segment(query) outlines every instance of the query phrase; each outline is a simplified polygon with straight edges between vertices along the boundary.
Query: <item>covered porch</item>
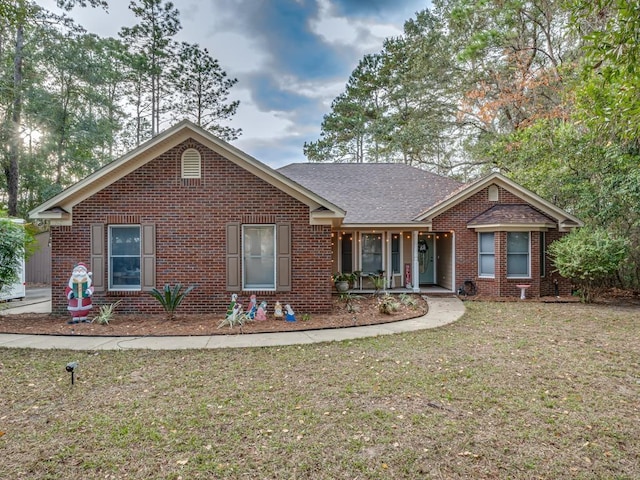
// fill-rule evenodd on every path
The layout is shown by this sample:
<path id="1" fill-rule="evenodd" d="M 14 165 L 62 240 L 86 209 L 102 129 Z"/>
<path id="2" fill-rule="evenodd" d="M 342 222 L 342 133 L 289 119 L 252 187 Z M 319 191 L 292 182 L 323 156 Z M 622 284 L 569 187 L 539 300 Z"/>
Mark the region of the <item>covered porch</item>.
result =
<path id="1" fill-rule="evenodd" d="M 431 232 L 426 229 L 406 231 L 402 230 L 346 229 L 332 232 L 333 272 L 355 273 L 356 280 L 350 286 L 350 290 L 364 293 L 385 290 L 394 293 L 450 293 L 456 291 L 454 266 L 455 262 L 455 236 L 453 232 Z M 384 279 L 383 288 L 377 288 L 373 280 L 376 276 Z"/>

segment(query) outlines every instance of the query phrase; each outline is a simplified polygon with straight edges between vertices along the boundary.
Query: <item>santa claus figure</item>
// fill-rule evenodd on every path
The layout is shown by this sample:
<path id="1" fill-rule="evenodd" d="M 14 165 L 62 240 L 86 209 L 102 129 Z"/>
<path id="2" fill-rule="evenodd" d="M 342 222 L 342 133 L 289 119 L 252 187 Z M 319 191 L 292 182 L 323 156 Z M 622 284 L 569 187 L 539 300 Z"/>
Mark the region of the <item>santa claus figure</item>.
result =
<path id="1" fill-rule="evenodd" d="M 92 301 L 91 297 L 94 290 L 91 279 L 91 274 L 84 263 L 78 263 L 74 268 L 68 284 L 65 290 L 65 294 L 68 300 L 68 310 L 71 314 L 72 318 L 68 323 L 72 324 L 88 321 L 87 317 L 92 307 Z"/>

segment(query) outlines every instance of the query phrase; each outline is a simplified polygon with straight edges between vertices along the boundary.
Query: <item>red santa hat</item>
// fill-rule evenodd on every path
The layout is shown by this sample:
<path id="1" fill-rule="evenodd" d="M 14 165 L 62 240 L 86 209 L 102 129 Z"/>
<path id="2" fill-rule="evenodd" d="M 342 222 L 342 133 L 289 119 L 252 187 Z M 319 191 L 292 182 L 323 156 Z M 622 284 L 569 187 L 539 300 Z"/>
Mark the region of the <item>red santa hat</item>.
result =
<path id="1" fill-rule="evenodd" d="M 87 266 L 84 262 L 78 262 L 74 267 L 74 269 L 78 267 L 82 267 L 87 273 L 87 275 L 92 276 L 92 272 L 90 272 Z"/>

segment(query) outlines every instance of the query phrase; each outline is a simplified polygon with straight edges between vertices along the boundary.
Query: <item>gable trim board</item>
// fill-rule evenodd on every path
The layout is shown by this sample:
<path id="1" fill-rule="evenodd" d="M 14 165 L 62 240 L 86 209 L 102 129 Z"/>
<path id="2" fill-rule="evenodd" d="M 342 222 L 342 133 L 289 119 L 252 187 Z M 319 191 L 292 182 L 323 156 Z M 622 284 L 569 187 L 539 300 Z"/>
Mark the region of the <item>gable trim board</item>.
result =
<path id="1" fill-rule="evenodd" d="M 217 153 L 306 205 L 310 208 L 310 224 L 325 225 L 337 225 L 346 214 L 344 210 L 245 153 L 187 120 L 183 120 L 133 150 L 110 163 L 43 203 L 29 213 L 29 218 L 50 220 L 52 225 L 71 225 L 75 205 L 88 198 L 154 159 L 163 153 L 187 140 L 192 139 Z"/>

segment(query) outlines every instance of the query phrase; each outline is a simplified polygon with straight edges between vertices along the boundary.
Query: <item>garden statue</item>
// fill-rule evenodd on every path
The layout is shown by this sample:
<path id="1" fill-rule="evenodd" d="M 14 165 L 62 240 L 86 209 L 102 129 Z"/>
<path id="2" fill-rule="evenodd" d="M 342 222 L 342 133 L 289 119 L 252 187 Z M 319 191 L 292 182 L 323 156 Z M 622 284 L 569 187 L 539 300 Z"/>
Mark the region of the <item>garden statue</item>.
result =
<path id="1" fill-rule="evenodd" d="M 237 302 L 238 295 L 234 293 L 231 297 L 231 302 L 228 307 L 226 313 L 226 317 L 224 318 L 228 318 L 233 312 L 235 306 Z"/>
<path id="2" fill-rule="evenodd" d="M 91 279 L 91 274 L 88 270 L 86 264 L 82 263 L 78 263 L 74 267 L 67 286 L 65 289 L 65 294 L 68 300 L 68 310 L 71 314 L 72 319 L 68 323 L 73 324 L 88 321 L 87 317 L 92 308 L 92 295 L 94 290 Z"/>
<path id="3" fill-rule="evenodd" d="M 286 304 L 285 307 L 286 312 L 285 319 L 288 322 L 294 322 L 296 321 L 294 312 L 289 304 Z"/>
<path id="4" fill-rule="evenodd" d="M 274 316 L 276 319 L 280 319 L 284 316 L 283 315 L 282 307 L 279 301 L 276 301 L 275 305 L 274 306 Z"/>
<path id="5" fill-rule="evenodd" d="M 250 297 L 250 302 L 247 311 L 247 315 L 250 320 L 252 320 L 255 318 L 257 310 L 257 303 L 256 296 L 257 295 L 253 294 Z"/>
<path id="6" fill-rule="evenodd" d="M 256 312 L 255 319 L 257 321 L 264 321 L 267 319 L 266 315 L 267 307 L 267 303 L 266 301 L 262 301 Z"/>

